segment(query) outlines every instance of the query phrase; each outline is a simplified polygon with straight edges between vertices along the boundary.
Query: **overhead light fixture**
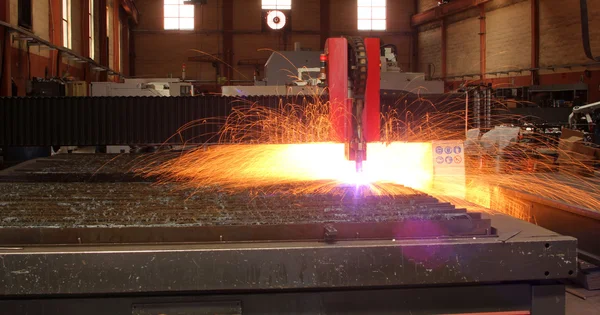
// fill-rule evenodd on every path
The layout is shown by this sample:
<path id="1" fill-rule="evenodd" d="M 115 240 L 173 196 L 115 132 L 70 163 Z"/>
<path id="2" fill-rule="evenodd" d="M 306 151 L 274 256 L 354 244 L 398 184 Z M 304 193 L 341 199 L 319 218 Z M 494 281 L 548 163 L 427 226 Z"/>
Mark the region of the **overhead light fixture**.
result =
<path id="1" fill-rule="evenodd" d="M 267 15 L 267 24 L 271 29 L 278 30 L 282 29 L 286 24 L 286 17 L 284 13 L 280 11 L 276 10 L 272 11 L 270 11 Z"/>

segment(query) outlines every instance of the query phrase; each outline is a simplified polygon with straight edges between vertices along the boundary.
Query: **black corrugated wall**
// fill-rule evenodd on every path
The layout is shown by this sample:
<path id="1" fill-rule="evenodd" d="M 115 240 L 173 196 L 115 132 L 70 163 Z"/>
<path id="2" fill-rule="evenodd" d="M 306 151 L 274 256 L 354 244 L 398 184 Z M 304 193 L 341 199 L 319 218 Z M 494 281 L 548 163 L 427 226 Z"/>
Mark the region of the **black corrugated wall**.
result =
<path id="1" fill-rule="evenodd" d="M 183 139 L 189 143 L 217 142 L 216 136 L 225 118 L 231 114 L 233 108 L 255 104 L 270 108 L 277 108 L 281 105 L 290 104 L 300 105 L 314 100 L 310 97 L 295 96 L 291 97 L 263 96 L 239 98 L 216 96 L 199 96 L 197 97 L 26 97 L 0 98 L 0 146 L 49 146 L 66 145 L 73 146 L 169 144 L 181 144 Z M 444 95 L 421 98 L 414 95 L 399 96 L 381 96 L 381 109 L 383 113 L 389 110 L 410 111 L 415 118 L 431 112 L 464 110 L 464 103 L 455 96 Z M 194 121 L 199 123 L 177 135 L 179 128 Z M 319 98 L 321 102 L 327 102 L 327 96 Z"/>

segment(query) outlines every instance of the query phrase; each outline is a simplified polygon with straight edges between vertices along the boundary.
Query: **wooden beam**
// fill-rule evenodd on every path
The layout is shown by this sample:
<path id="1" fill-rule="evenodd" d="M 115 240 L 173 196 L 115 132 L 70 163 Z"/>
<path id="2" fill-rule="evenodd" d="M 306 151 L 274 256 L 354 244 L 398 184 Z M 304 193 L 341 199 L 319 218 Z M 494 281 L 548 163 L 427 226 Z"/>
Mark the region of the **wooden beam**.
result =
<path id="1" fill-rule="evenodd" d="M 486 18 L 485 5 L 481 4 L 479 7 L 480 11 L 479 20 L 480 18 L 480 33 L 479 31 L 480 39 L 480 79 L 483 80 L 485 79 L 486 67 Z"/>
<path id="2" fill-rule="evenodd" d="M 454 0 L 450 2 L 414 15 L 411 18 L 411 25 L 414 27 L 438 20 L 451 15 L 468 10 L 468 9 L 475 8 L 479 5 L 492 1 L 493 0 Z"/>

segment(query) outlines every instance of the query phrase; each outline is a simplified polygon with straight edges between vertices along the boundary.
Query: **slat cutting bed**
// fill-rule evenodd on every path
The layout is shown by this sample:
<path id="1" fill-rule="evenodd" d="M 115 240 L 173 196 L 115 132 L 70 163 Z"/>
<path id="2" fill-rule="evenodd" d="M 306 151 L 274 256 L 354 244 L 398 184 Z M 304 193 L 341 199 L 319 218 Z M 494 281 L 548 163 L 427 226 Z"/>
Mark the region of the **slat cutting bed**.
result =
<path id="1" fill-rule="evenodd" d="M 127 172 L 135 155 L 118 158 L 113 164 L 105 164 L 115 156 L 70 154 L 32 161 L 4 171 L 0 174 L 0 215 L 0 260 L 3 270 L 0 274 L 0 307 L 13 313 L 74 314 L 84 311 L 89 314 L 232 314 L 262 314 L 287 312 L 299 314 L 377 313 L 414 314 L 464 313 L 470 311 L 526 311 L 535 314 L 564 314 L 564 292 L 556 280 L 570 277 L 576 269 L 576 240 L 500 214 L 467 211 L 408 188 L 402 196 L 355 198 L 355 187 L 340 187 L 330 193 L 309 195 L 187 192 L 156 184 Z M 430 296 L 433 302 L 417 297 Z"/>

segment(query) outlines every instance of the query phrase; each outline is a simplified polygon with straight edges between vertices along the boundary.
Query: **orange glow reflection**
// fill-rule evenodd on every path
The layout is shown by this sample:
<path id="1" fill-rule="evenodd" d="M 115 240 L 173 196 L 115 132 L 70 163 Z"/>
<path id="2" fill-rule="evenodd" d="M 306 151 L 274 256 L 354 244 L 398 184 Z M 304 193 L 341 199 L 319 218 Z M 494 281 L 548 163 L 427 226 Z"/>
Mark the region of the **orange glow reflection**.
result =
<path id="1" fill-rule="evenodd" d="M 164 163 L 158 164 L 149 163 L 143 172 L 149 175 L 157 176 L 164 181 L 182 183 L 189 187 L 217 187 L 241 189 L 298 182 L 317 181 L 344 184 L 368 185 L 379 183 L 401 184 L 416 189 L 424 189 L 430 186 L 433 178 L 431 151 L 431 143 L 409 143 L 395 142 L 390 144 L 376 143 L 369 143 L 367 149 L 368 158 L 363 165 L 363 174 L 357 174 L 355 170 L 355 162 L 346 160 L 344 154 L 344 145 L 340 143 L 272 144 L 236 145 L 217 145 L 204 150 L 200 149 L 183 154 Z"/>

